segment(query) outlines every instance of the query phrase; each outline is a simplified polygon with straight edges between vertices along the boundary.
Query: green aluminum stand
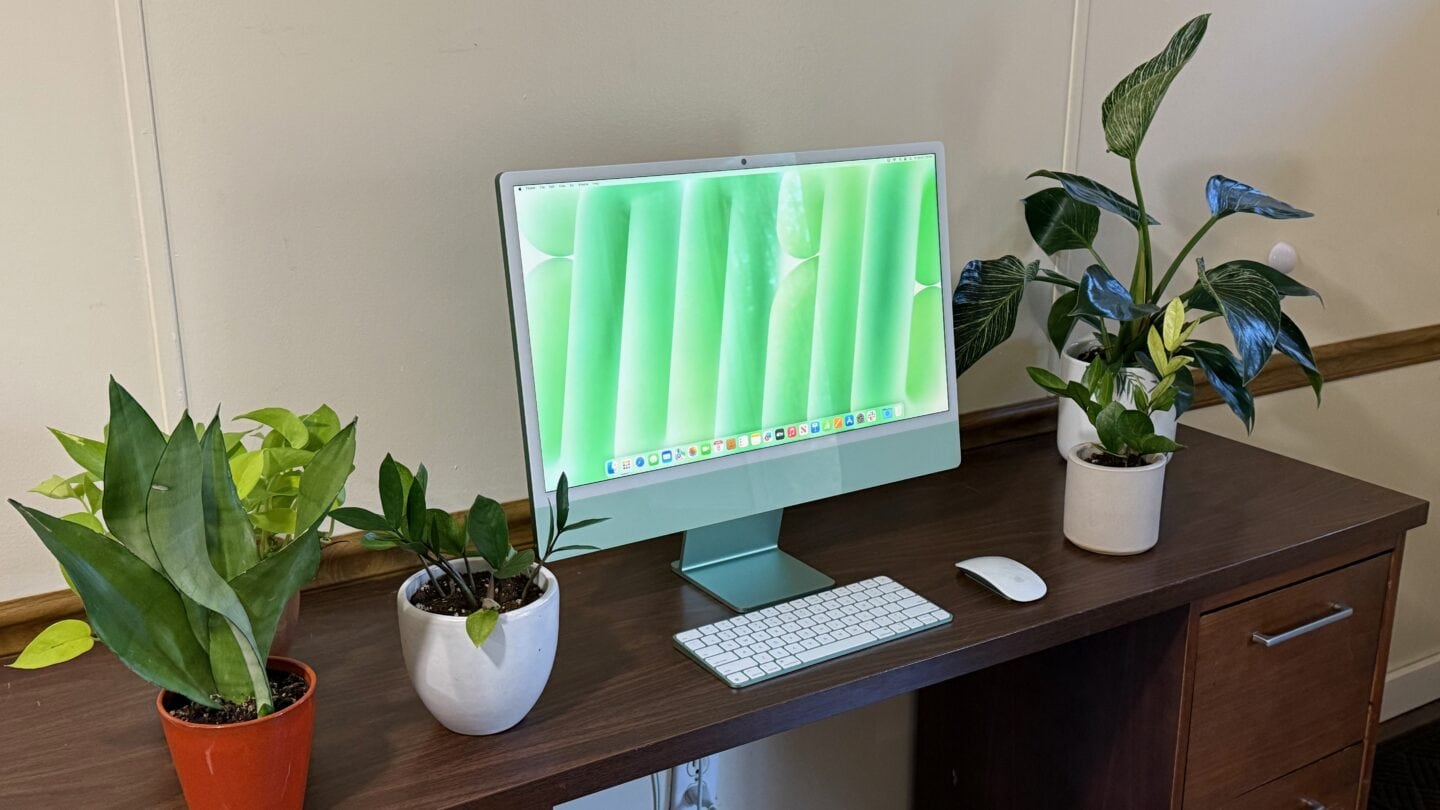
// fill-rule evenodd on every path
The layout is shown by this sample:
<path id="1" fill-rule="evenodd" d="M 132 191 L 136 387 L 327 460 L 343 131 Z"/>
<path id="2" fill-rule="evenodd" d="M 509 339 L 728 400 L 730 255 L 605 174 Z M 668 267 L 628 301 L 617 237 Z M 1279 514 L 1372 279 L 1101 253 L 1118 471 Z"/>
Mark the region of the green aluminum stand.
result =
<path id="1" fill-rule="evenodd" d="M 680 560 L 672 562 L 672 568 L 676 573 L 728 607 L 742 613 L 827 589 L 834 585 L 834 580 L 778 548 L 779 529 L 783 510 L 779 509 L 690 530 L 684 536 Z"/>

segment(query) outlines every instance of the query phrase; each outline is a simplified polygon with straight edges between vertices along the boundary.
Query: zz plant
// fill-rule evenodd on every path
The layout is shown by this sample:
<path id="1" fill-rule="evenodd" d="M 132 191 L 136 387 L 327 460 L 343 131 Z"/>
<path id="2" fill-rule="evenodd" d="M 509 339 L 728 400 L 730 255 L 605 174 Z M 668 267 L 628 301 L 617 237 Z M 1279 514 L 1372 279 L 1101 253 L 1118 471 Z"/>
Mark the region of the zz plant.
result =
<path id="1" fill-rule="evenodd" d="M 1175 298 L 1167 308 L 1163 322 L 1163 333 L 1152 326 L 1147 337 L 1147 348 L 1160 376 L 1157 384 L 1147 389 L 1142 380 L 1128 375 L 1117 382 L 1111 369 L 1100 358 L 1092 361 L 1081 381 L 1065 381 L 1045 369 L 1031 367 L 1027 369 L 1032 379 L 1046 390 L 1075 402 L 1085 413 L 1098 434 L 1100 447 L 1099 458 L 1090 460 L 1107 466 L 1128 467 L 1144 466 L 1149 455 L 1175 452 L 1183 447 L 1171 439 L 1156 433 L 1152 419 L 1152 413 L 1165 411 L 1174 406 L 1178 395 L 1177 381 L 1188 376 L 1187 368 L 1193 358 L 1178 354 L 1196 323 L 1185 324 L 1185 309 L 1180 300 Z M 1130 391 L 1135 407 L 1127 407 L 1113 396 L 1117 389 Z"/>
<path id="2" fill-rule="evenodd" d="M 1060 185 L 1039 191 L 1023 200 L 1026 223 L 1035 242 L 1047 255 L 1076 252 L 1090 263 L 1078 280 L 1008 255 L 998 259 L 971 261 L 962 271 L 953 301 L 957 369 L 963 372 L 1013 333 L 1024 291 L 1034 282 L 1059 288 L 1047 320 L 1048 338 L 1062 352 L 1077 324 L 1090 328 L 1098 345 L 1097 361 L 1118 381 L 1122 369 L 1141 367 L 1156 371 L 1158 360 L 1146 338 L 1164 310 L 1166 292 L 1194 248 L 1215 224 L 1235 214 L 1253 214 L 1278 221 L 1313 216 L 1252 187 L 1218 174 L 1205 184 L 1210 216 L 1159 274 L 1150 234 L 1160 224 L 1147 209 L 1139 178 L 1138 153 L 1147 131 L 1171 83 L 1198 48 L 1207 27 L 1209 14 L 1194 18 L 1175 34 L 1163 51 L 1125 77 L 1102 102 L 1101 118 L 1108 151 L 1128 161 L 1134 201 L 1090 178 L 1058 171 L 1037 171 L 1030 176 L 1054 180 Z M 1209 268 L 1198 258 L 1196 282 L 1173 299 L 1201 313 L 1197 322 L 1223 318 L 1236 348 L 1188 337 L 1181 348 L 1248 429 L 1253 428 L 1254 406 L 1249 384 L 1277 351 L 1301 366 L 1318 398 L 1323 381 L 1303 332 L 1281 308 L 1284 298 L 1319 294 L 1265 264 L 1240 258 Z M 1138 247 L 1128 286 L 1117 279 L 1095 246 L 1102 212 L 1116 215 L 1137 229 Z M 1191 376 L 1177 375 L 1173 383 L 1177 415 L 1187 410 L 1194 392 Z"/>
<path id="3" fill-rule="evenodd" d="M 227 460 L 227 443 L 218 415 L 199 431 L 186 413 L 168 436 L 113 378 L 109 390 L 110 420 L 103 460 L 105 489 L 102 526 L 57 518 L 10 500 L 63 567 L 84 604 L 93 631 L 132 671 L 158 686 L 210 708 L 253 701 L 257 717 L 270 713 L 272 704 L 265 664 L 283 606 L 314 574 L 320 558 L 320 529 L 352 468 L 355 445 L 355 423 L 342 428 L 314 452 L 297 487 L 295 503 L 299 531 L 293 541 L 263 558 Z M 34 667 L 52 664 L 88 649 L 89 637 L 55 645 L 53 637 L 40 647 L 32 643 L 14 665 Z"/>
<path id="4" fill-rule="evenodd" d="M 465 604 L 467 633 L 476 647 L 481 646 L 494 630 L 502 610 L 495 593 L 501 581 L 523 578 L 519 590 L 521 601 L 531 592 L 541 567 L 555 554 L 596 548 L 578 544 L 557 545 L 562 533 L 598 523 L 607 518 L 591 518 L 569 524 L 568 479 L 562 474 L 557 491 L 557 505 L 546 542 L 535 549 L 516 550 L 510 542 L 507 518 L 500 502 L 477 494 L 463 522 L 449 512 L 427 506 L 428 471 L 422 463 L 413 473 L 387 453 L 379 468 L 379 486 L 382 514 L 358 507 L 337 508 L 332 514 L 336 521 L 365 532 L 360 542 L 364 548 L 380 551 L 399 548 L 417 555 L 429 578 L 431 587 L 443 597 L 458 596 Z M 487 576 L 470 568 L 468 550 L 473 547 L 474 555 L 484 560 L 493 572 Z"/>

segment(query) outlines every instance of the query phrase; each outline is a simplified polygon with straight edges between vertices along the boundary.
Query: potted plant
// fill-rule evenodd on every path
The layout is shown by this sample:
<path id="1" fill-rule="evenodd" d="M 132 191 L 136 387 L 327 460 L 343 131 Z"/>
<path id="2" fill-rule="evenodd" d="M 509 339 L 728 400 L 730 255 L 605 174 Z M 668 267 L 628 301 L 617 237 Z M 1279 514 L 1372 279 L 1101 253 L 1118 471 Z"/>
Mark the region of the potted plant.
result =
<path id="1" fill-rule="evenodd" d="M 300 808 L 303 803 L 313 724 L 315 673 L 301 662 L 269 655 L 283 605 L 314 574 L 320 555 L 320 528 L 353 466 L 355 423 L 340 430 L 314 454 L 300 482 L 296 502 L 298 524 L 305 527 L 293 541 L 262 559 L 226 459 L 225 441 L 218 416 L 198 432 L 187 412 L 167 438 L 130 394 L 111 380 L 108 442 L 104 453 L 106 534 L 80 522 L 53 517 L 11 501 L 66 571 L 90 618 L 85 638 L 51 639 L 44 645 L 31 644 L 16 662 L 34 668 L 67 659 L 76 647 L 88 648 L 90 630 L 134 672 L 162 689 L 155 703 L 186 800 L 192 808 L 251 806 Z"/>
<path id="2" fill-rule="evenodd" d="M 1097 358 L 1088 366 L 1080 381 L 1062 379 L 1047 370 L 1031 367 L 1028 373 L 1037 384 L 1077 406 L 1098 435 L 1096 440 L 1077 443 L 1066 452 L 1067 470 L 1063 524 L 1065 537 L 1079 547 L 1101 554 L 1128 555 L 1149 551 L 1158 541 L 1165 471 L 1172 454 L 1182 447 L 1157 431 L 1153 415 L 1172 409 L 1178 396 L 1177 382 L 1186 376 L 1192 358 L 1178 353 L 1198 323 L 1186 323 L 1184 305 L 1177 298 L 1168 305 L 1159 331 L 1153 326 L 1147 336 L 1147 349 L 1160 378 L 1151 384 L 1152 376 L 1132 376 L 1117 382 L 1104 362 Z M 1115 392 L 1125 392 L 1123 403 Z"/>
<path id="3" fill-rule="evenodd" d="M 569 523 L 568 481 L 562 473 L 548 538 L 534 550 L 517 551 L 510 543 L 507 518 L 499 502 L 477 495 L 463 523 L 443 510 L 427 508 L 428 473 L 422 463 L 414 473 L 387 454 L 378 471 L 382 514 L 354 506 L 334 511 L 337 521 L 366 532 L 361 543 L 371 550 L 401 548 L 416 554 L 423 567 L 400 584 L 396 597 L 402 652 L 411 681 L 423 704 L 442 725 L 459 734 L 484 735 L 505 731 L 520 722 L 537 702 L 549 678 L 557 649 L 559 617 L 559 583 L 545 564 L 554 554 L 595 548 L 581 545 L 557 545 L 563 533 L 606 520 L 598 517 Z"/>
<path id="4" fill-rule="evenodd" d="M 343 429 L 337 413 L 324 403 L 313 412 L 301 415 L 280 407 L 262 408 L 234 417 L 233 421 L 251 421 L 258 427 L 223 433 L 225 454 L 238 494 L 253 527 L 258 558 L 263 560 L 296 538 L 298 487 L 308 464 L 319 450 Z M 81 471 L 70 476 L 52 475 L 29 491 L 57 500 L 75 500 L 81 508 L 62 518 L 106 534 L 103 520 L 104 464 L 108 440 L 90 438 L 50 428 L 66 454 L 81 467 Z M 297 590 L 283 610 L 272 652 L 282 656 L 288 651 L 291 632 L 298 619 L 300 594 Z M 330 541 L 334 522 L 318 532 L 322 543 Z M 65 631 L 78 637 L 82 630 L 72 627 Z M 344 502 L 343 488 L 337 497 L 336 506 Z M 108 438 L 108 424 L 103 435 Z"/>
<path id="5" fill-rule="evenodd" d="M 1211 177 L 1205 186 L 1210 216 L 1159 274 L 1149 232 L 1159 224 L 1147 209 L 1140 182 L 1136 155 L 1168 87 L 1194 53 L 1206 31 L 1209 15 L 1200 15 L 1179 30 L 1160 54 L 1135 69 L 1112 90 L 1101 105 L 1101 120 L 1109 151 L 1128 161 L 1135 201 L 1089 178 L 1057 171 L 1038 171 L 1031 175 L 1055 180 L 1060 186 L 1041 190 L 1023 200 L 1026 221 L 1035 243 L 1048 255 L 1073 252 L 1089 264 L 1078 281 L 1007 254 L 1000 259 L 971 261 L 962 271 L 953 300 L 957 368 L 961 373 L 1013 333 L 1023 293 L 1032 282 L 1050 285 L 1058 291 L 1047 320 L 1048 337 L 1061 356 L 1061 377 L 1076 381 L 1088 366 L 1099 361 L 1116 381 L 1138 378 L 1152 387 L 1159 379 L 1145 338 L 1163 310 L 1167 290 L 1195 246 L 1214 225 L 1233 214 L 1254 214 L 1276 220 L 1304 218 L 1312 215 L 1220 174 Z M 1322 379 L 1304 334 L 1281 309 L 1284 298 L 1319 294 L 1265 264 L 1249 260 L 1231 260 L 1209 269 L 1197 258 L 1197 279 L 1177 296 L 1187 308 L 1202 311 L 1201 321 L 1223 319 L 1237 351 L 1207 340 L 1189 339 L 1183 349 L 1249 431 L 1254 421 L 1253 397 L 1248 386 L 1276 351 L 1290 358 L 1302 368 L 1319 399 Z M 1138 249 L 1128 286 L 1117 279 L 1095 246 L 1102 211 L 1120 216 L 1138 231 Z M 1076 444 L 1098 439 L 1085 413 L 1076 403 L 1061 399 L 1057 447 L 1063 456 Z M 1173 439 L 1175 419 L 1187 409 L 1194 393 L 1191 376 L 1181 374 L 1173 384 L 1177 393 L 1172 408 L 1152 413 L 1157 433 Z M 1124 389 L 1114 393 L 1127 408 L 1136 405 Z M 1090 334 L 1071 342 L 1077 323 L 1089 328 Z"/>

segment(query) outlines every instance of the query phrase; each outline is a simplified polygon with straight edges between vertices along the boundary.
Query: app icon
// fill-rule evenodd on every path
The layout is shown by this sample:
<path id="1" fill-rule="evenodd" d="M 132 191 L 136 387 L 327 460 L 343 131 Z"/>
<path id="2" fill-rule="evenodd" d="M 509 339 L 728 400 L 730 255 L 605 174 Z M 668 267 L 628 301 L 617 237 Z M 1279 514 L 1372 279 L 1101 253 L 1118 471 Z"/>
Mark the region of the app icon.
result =
<path id="1" fill-rule="evenodd" d="M 723 452 L 725 448 L 725 444 L 723 440 L 717 440 L 712 441 L 712 447 L 715 452 Z"/>
<path id="2" fill-rule="evenodd" d="M 616 474 L 616 462 L 613 460 L 608 460 L 605 464 L 606 474 L 612 476 Z"/>
<path id="3" fill-rule="evenodd" d="M 637 456 L 635 459 L 635 465 L 637 469 L 642 468 L 646 465 L 646 459 L 642 456 Z"/>
<path id="4" fill-rule="evenodd" d="M 748 436 L 744 435 L 740 435 L 736 440 L 737 447 L 743 448 L 747 447 L 749 442 Z"/>
<path id="5" fill-rule="evenodd" d="M 712 444 L 705 444 L 700 446 L 700 452 L 702 456 L 711 454 L 712 450 Z"/>
<path id="6" fill-rule="evenodd" d="M 853 415 L 847 414 L 844 418 L 844 423 L 847 427 L 855 425 L 855 419 Z"/>
<path id="7" fill-rule="evenodd" d="M 857 425 L 865 423 L 866 417 L 864 412 L 857 412 L 855 415 L 855 421 Z"/>
<path id="8" fill-rule="evenodd" d="M 821 432 L 821 427 L 820 422 L 816 421 L 812 421 L 810 425 L 810 432 L 813 434 L 817 434 Z"/>
<path id="9" fill-rule="evenodd" d="M 621 461 L 621 470 L 626 471 L 632 469 L 633 463 L 631 459 L 626 458 Z"/>
<path id="10" fill-rule="evenodd" d="M 897 419 L 903 415 L 903 406 L 899 405 L 894 406 L 894 412 Z"/>
<path id="11" fill-rule="evenodd" d="M 749 439 L 751 445 L 760 445 L 762 442 L 762 433 L 757 432 L 750 434 Z"/>
<path id="12" fill-rule="evenodd" d="M 668 449 L 661 452 L 661 463 L 666 464 L 672 463 L 674 459 L 673 452 Z"/>
<path id="13" fill-rule="evenodd" d="M 798 435 L 803 436 L 808 435 L 808 425 L 802 424 L 797 427 Z"/>
<path id="14" fill-rule="evenodd" d="M 763 443 L 769 443 L 773 442 L 774 438 L 774 432 L 771 430 L 766 430 L 763 434 Z"/>
<path id="15" fill-rule="evenodd" d="M 731 437 L 726 439 L 724 443 L 725 449 L 730 450 L 734 450 L 737 446 L 737 442 L 735 438 Z"/>
<path id="16" fill-rule="evenodd" d="M 833 426 L 835 429 L 839 429 L 843 427 L 845 423 L 842 417 L 836 416 L 833 420 Z"/>
<path id="17" fill-rule="evenodd" d="M 648 457 L 647 462 L 652 466 L 659 464 L 659 457 L 657 453 L 650 453 Z"/>
<path id="18" fill-rule="evenodd" d="M 882 410 L 882 417 L 887 420 L 894 418 L 894 412 L 893 408 L 887 407 Z"/>
<path id="19" fill-rule="evenodd" d="M 874 422 L 877 418 L 877 414 L 875 410 L 868 410 L 866 413 L 866 422 Z"/>
<path id="20" fill-rule="evenodd" d="M 693 445 L 688 448 L 687 455 L 692 458 L 699 456 L 699 448 Z"/>
<path id="21" fill-rule="evenodd" d="M 793 438 L 797 436 L 797 426 L 788 426 L 786 429 L 785 434 L 787 438 Z"/>

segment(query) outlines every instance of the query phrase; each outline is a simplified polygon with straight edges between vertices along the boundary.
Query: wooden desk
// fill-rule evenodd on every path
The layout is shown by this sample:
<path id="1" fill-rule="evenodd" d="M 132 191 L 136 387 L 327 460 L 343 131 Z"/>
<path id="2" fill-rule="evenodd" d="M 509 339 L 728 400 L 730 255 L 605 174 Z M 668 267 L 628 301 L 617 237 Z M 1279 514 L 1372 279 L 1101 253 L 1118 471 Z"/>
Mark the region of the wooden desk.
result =
<path id="1" fill-rule="evenodd" d="M 1106 558 L 1072 548 L 1060 535 L 1064 469 L 1048 435 L 972 451 L 958 470 L 786 510 L 783 546 L 843 583 L 887 573 L 955 614 L 952 624 L 740 691 L 731 691 L 671 647 L 671 633 L 725 617 L 728 611 L 670 573 L 679 540 L 666 537 L 557 564 L 562 591 L 561 642 L 554 674 L 539 704 L 518 728 L 495 737 L 467 738 L 447 733 L 427 714 L 410 687 L 401 659 L 392 600 L 398 576 L 306 594 L 295 653 L 319 672 L 317 729 L 308 796 L 312 807 L 543 807 L 909 691 L 923 691 L 915 806 L 988 806 L 1163 806 L 1183 800 L 1189 731 L 1217 720 L 1191 716 L 1190 703 L 1217 692 L 1194 677 L 1215 610 L 1360 560 L 1382 560 L 1384 590 L 1364 597 L 1380 642 L 1366 651 L 1366 733 L 1335 755 L 1369 763 L 1403 532 L 1424 522 L 1428 505 L 1418 499 L 1186 428 L 1179 439 L 1191 447 L 1169 467 L 1162 539 L 1155 551 L 1132 558 Z M 0 806 L 179 807 L 179 792 L 152 706 L 154 692 L 102 650 L 58 670 L 39 674 L 0 669 Z M 1049 596 L 1032 605 L 1007 605 L 956 574 L 955 560 L 998 553 L 1024 561 L 1049 581 Z M 960 698 L 1010 694 L 1003 708 L 1028 705 L 1057 712 L 986 713 Z M 1254 730 L 1254 717 L 1225 720 L 1240 737 Z M 1360 774 L 1328 769 L 1355 784 Z"/>

